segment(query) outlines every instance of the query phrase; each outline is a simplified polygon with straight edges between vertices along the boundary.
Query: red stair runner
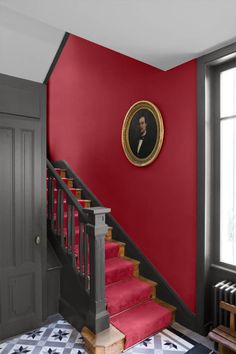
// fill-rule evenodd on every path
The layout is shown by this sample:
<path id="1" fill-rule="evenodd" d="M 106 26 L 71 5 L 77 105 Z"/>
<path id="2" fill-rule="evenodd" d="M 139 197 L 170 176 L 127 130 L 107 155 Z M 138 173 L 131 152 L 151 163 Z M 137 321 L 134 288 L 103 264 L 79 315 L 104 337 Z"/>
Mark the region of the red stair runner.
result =
<path id="1" fill-rule="evenodd" d="M 111 323 L 125 335 L 125 350 L 161 330 L 171 324 L 172 320 L 172 311 L 151 299 L 153 287 L 147 282 L 133 276 L 134 270 L 134 263 L 130 260 L 119 257 L 120 244 L 114 241 L 105 241 L 105 272 L 106 294 L 107 309 L 110 314 Z M 77 256 L 77 263 L 79 266 L 78 253 L 79 223 L 78 212 L 75 212 L 75 252 Z M 66 228 L 67 218 L 67 208 L 65 205 L 64 222 L 64 233 L 65 237 L 67 232 Z M 71 192 L 76 194 L 76 189 L 70 188 Z M 54 199 L 57 195 L 57 189 L 54 189 Z M 83 200 L 78 200 L 83 207 L 84 203 Z M 66 199 L 64 195 L 64 203 L 66 203 Z M 65 239 L 65 245 L 67 245 L 67 240 Z M 60 173 L 59 168 L 56 172 Z M 62 179 L 67 182 L 66 178 Z"/>
<path id="2" fill-rule="evenodd" d="M 128 348 L 163 329 L 167 327 L 171 323 L 172 319 L 172 313 L 166 308 L 158 304 L 152 300 L 148 301 L 112 317 L 110 322 L 126 336 L 125 343 L 125 348 Z"/>
<path id="3" fill-rule="evenodd" d="M 106 259 L 105 274 L 105 281 L 106 285 L 116 282 L 129 277 L 133 275 L 134 267 L 134 266 L 133 262 L 123 259 L 119 257 L 114 257 L 116 258 L 111 258 L 107 260 Z"/>
<path id="4" fill-rule="evenodd" d="M 114 315 L 138 304 L 149 299 L 150 299 L 152 293 L 152 289 L 151 285 L 132 276 L 132 277 L 127 278 L 118 282 L 110 284 L 111 285 L 106 286 L 106 293 L 107 309 L 110 315 Z"/>
<path id="5" fill-rule="evenodd" d="M 119 253 L 119 251 L 120 247 L 118 243 L 111 241 L 105 241 L 105 258 L 108 259 L 116 257 L 118 257 Z"/>

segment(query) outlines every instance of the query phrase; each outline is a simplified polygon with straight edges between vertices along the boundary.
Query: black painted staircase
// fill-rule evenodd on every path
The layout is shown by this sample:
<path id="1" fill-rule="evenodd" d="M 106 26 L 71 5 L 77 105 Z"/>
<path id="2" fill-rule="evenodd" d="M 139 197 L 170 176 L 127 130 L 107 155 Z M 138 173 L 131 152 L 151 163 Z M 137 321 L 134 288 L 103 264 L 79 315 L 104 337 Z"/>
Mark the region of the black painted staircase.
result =
<path id="1" fill-rule="evenodd" d="M 140 262 L 125 255 L 125 243 L 112 239 L 112 227 L 106 224 L 106 220 L 109 209 L 93 205 L 92 201 L 87 199 L 83 189 L 78 185 L 67 168 L 55 168 L 48 161 L 48 175 L 47 179 L 48 193 L 48 227 L 49 239 L 62 264 L 61 281 L 60 310 L 64 317 L 79 330 L 86 325 L 93 333 L 98 333 L 108 328 L 110 323 L 125 335 L 124 349 L 128 348 L 170 325 L 174 318 L 175 308 L 156 297 L 156 283 L 140 275 L 139 270 Z"/>

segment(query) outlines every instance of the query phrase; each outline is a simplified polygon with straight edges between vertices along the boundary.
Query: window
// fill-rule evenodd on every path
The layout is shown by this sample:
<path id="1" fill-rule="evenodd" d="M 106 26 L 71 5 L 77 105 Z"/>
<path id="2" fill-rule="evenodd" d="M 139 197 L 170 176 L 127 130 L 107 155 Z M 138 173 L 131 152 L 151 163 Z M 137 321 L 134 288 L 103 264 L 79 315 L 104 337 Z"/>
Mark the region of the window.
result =
<path id="1" fill-rule="evenodd" d="M 220 173 L 220 247 L 219 257 L 221 262 L 233 265 L 236 265 L 236 67 L 224 70 L 220 70 L 219 74 L 220 106 L 219 124 L 220 134 L 220 161 L 219 165 Z"/>
<path id="2" fill-rule="evenodd" d="M 214 299 L 211 286 L 224 279 L 236 283 L 236 152 L 236 42 L 199 58 L 197 62 L 198 123 L 197 128 L 198 153 L 197 168 L 197 312 L 197 327 L 199 331 L 205 334 L 213 320 L 212 303 Z"/>

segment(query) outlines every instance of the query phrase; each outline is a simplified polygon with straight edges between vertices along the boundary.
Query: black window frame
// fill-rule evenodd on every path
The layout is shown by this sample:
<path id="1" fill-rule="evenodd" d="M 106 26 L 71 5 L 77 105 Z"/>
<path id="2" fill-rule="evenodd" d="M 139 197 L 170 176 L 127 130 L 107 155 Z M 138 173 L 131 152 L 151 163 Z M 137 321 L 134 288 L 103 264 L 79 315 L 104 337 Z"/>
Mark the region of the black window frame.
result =
<path id="1" fill-rule="evenodd" d="M 220 132 L 219 128 L 214 120 L 217 110 L 219 111 L 219 83 L 217 85 L 217 80 L 219 81 L 219 71 L 232 65 L 236 60 L 236 43 L 235 43 L 198 58 L 197 63 L 197 272 L 196 276 L 197 280 L 196 325 L 196 329 L 199 333 L 206 334 L 211 324 L 212 316 L 211 310 L 212 308 L 212 285 L 223 279 L 231 279 L 236 282 L 236 267 L 219 261 L 219 242 L 220 240 L 219 227 L 215 221 L 219 214 L 219 164 Z M 211 104 L 218 101 L 218 105 Z"/>
<path id="2" fill-rule="evenodd" d="M 221 266 L 225 268 L 231 269 L 236 271 L 236 265 L 234 265 L 220 261 L 220 202 L 221 204 L 220 197 L 220 155 L 221 142 L 220 135 L 220 127 L 222 119 L 228 119 L 228 117 L 224 118 L 220 118 L 220 76 L 221 72 L 231 69 L 235 67 L 236 69 L 236 58 L 220 65 L 216 65 L 212 71 L 212 92 L 213 98 L 211 103 L 212 107 L 212 115 L 211 120 L 213 135 L 212 139 L 213 151 L 213 157 L 212 186 L 212 191 L 214 200 L 213 203 L 213 212 L 212 229 L 214 241 L 213 246 L 212 263 L 216 265 Z"/>

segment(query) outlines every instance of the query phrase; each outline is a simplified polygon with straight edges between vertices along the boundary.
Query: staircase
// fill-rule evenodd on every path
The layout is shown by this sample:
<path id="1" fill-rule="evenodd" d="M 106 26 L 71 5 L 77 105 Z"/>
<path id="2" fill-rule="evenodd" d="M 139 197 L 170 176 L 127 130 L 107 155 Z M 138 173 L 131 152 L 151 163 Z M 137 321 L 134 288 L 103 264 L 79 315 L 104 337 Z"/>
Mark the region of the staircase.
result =
<path id="1" fill-rule="evenodd" d="M 99 322 L 98 326 L 91 323 L 91 318 L 83 323 L 89 332 L 96 334 L 112 326 L 122 333 L 124 338 L 120 349 L 124 350 L 167 327 L 171 324 L 174 318 L 175 308 L 156 297 L 156 283 L 139 275 L 139 261 L 130 258 L 125 255 L 125 243 L 117 241 L 112 238 L 112 228 L 105 224 L 105 214 L 110 210 L 102 208 L 93 207 L 90 200 L 83 199 L 83 190 L 74 187 L 73 179 L 67 177 L 66 169 L 54 168 L 48 161 L 48 175 L 47 179 L 48 191 L 48 212 L 49 224 L 63 251 L 72 259 L 73 271 L 78 273 L 83 282 L 84 288 L 89 297 L 90 308 L 96 312 L 92 317 L 95 322 Z M 87 349 L 91 351 L 91 343 L 87 342 Z M 100 294 L 96 298 L 99 289 Z M 90 296 L 94 297 L 92 302 Z M 91 219 L 86 219 L 89 215 Z"/>

